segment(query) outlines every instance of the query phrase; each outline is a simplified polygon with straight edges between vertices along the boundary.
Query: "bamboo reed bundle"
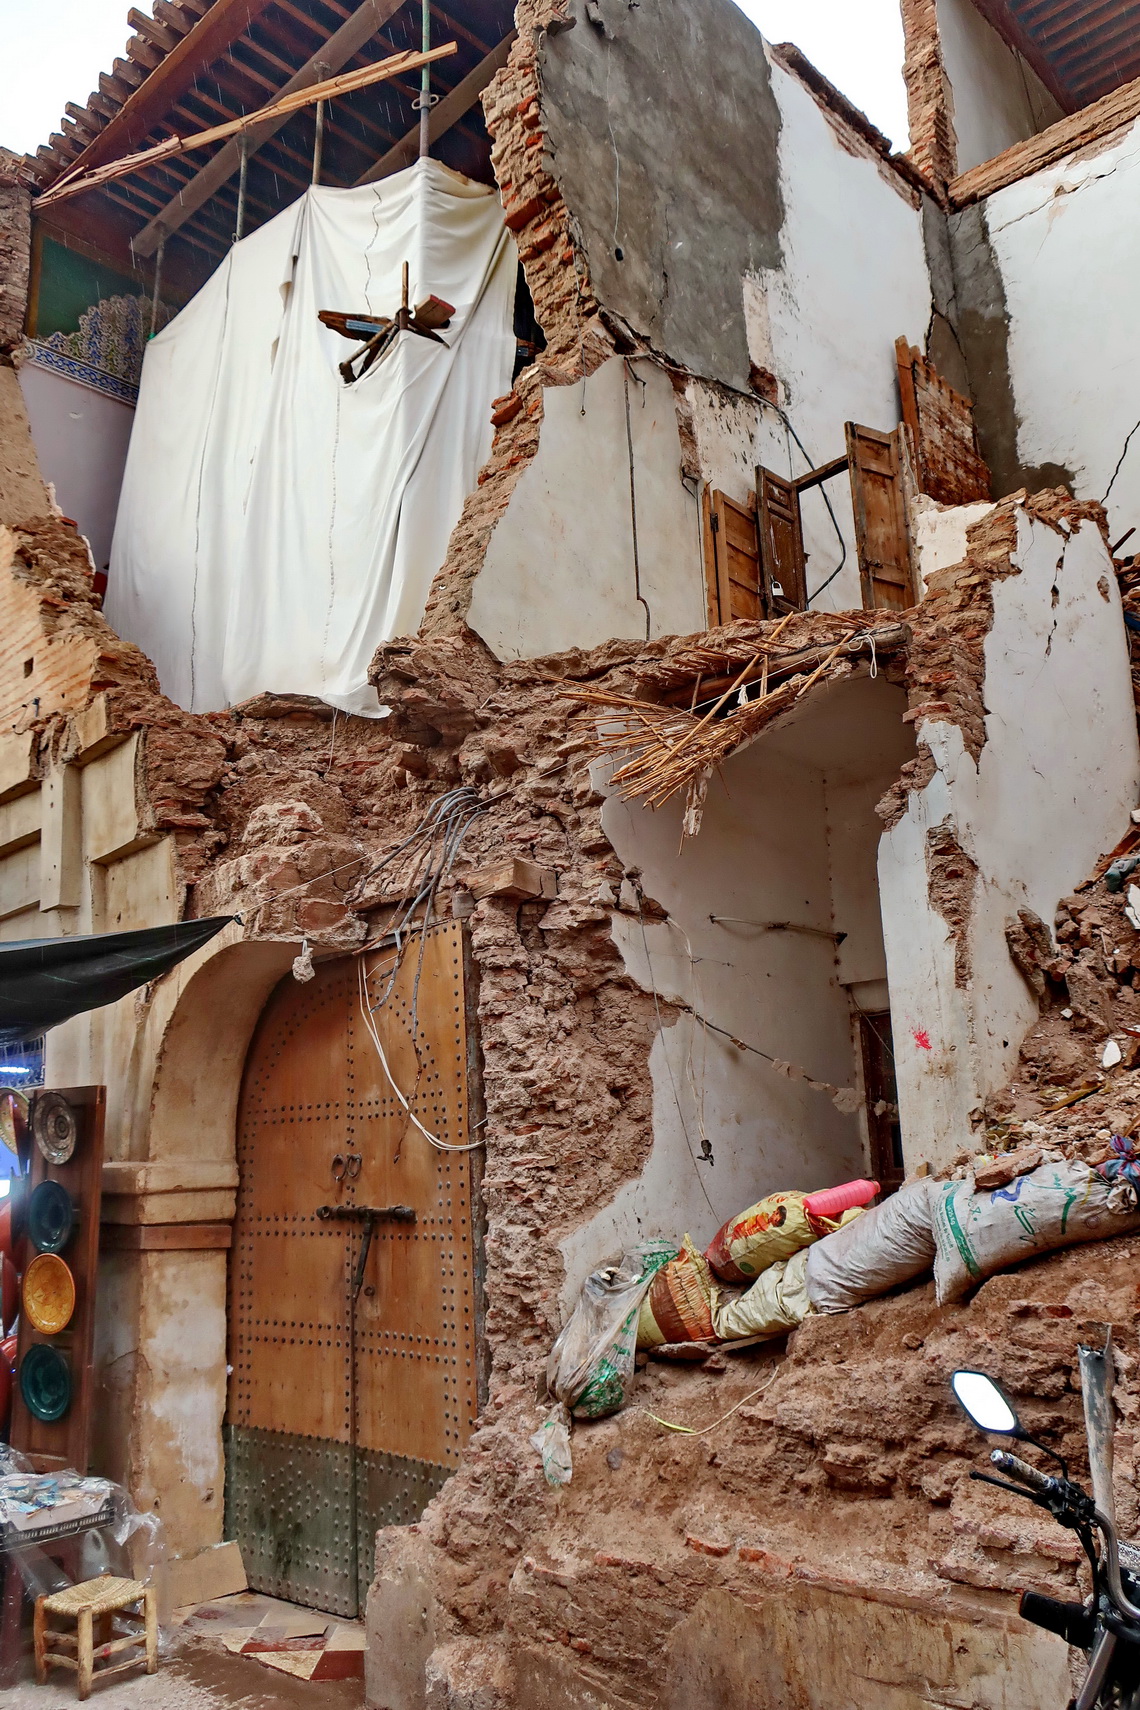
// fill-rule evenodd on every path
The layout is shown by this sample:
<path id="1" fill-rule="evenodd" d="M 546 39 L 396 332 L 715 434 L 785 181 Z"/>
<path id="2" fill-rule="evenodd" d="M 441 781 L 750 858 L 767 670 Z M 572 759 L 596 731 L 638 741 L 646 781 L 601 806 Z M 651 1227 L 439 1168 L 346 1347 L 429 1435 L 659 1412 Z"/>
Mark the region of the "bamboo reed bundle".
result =
<path id="1" fill-rule="evenodd" d="M 608 715 L 591 742 L 596 758 L 618 762 L 610 781 L 624 800 L 641 799 L 652 808 L 660 807 L 681 791 L 688 791 L 683 835 L 693 835 L 698 830 L 708 779 L 727 757 L 753 739 L 769 722 L 792 707 L 823 675 L 848 675 L 854 666 L 848 658 L 836 664 L 851 639 L 851 628 L 845 627 L 834 645 L 813 670 L 793 675 L 769 689 L 766 657 L 757 692 L 746 687 L 763 650 L 754 652 L 710 710 L 699 718 L 692 712 L 602 690 L 568 689 L 564 692 L 578 702 L 604 709 Z"/>

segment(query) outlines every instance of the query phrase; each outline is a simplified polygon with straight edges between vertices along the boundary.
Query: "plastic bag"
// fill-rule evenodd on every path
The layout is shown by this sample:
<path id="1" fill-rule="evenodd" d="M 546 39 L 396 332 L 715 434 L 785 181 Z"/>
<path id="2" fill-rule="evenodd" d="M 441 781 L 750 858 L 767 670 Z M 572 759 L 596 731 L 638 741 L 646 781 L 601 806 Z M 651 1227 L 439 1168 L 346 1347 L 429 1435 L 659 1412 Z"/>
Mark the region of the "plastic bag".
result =
<path id="1" fill-rule="evenodd" d="M 809 1298 L 815 1312 L 833 1313 L 851 1309 L 931 1269 L 936 1251 L 929 1190 L 937 1185 L 925 1177 L 904 1185 L 880 1205 L 871 1208 L 809 1249 L 806 1275 Z"/>
<path id="2" fill-rule="evenodd" d="M 709 1264 L 686 1233 L 680 1252 L 654 1275 L 639 1311 L 636 1342 L 638 1349 L 655 1347 L 668 1343 L 714 1339 L 713 1306 L 716 1287 Z"/>
<path id="3" fill-rule="evenodd" d="M 726 1222 L 714 1237 L 704 1254 L 718 1277 L 732 1283 L 749 1283 L 771 1264 L 789 1257 L 800 1248 L 809 1245 L 817 1236 L 804 1205 L 805 1195 L 799 1192 L 780 1192 L 768 1196 Z"/>
<path id="4" fill-rule="evenodd" d="M 577 1418 L 599 1418 L 618 1410 L 626 1401 L 633 1377 L 636 1346 L 636 1325 L 641 1302 L 656 1271 L 674 1256 L 673 1243 L 658 1240 L 639 1245 L 616 1265 L 604 1266 L 588 1275 L 576 1307 L 555 1342 L 547 1362 L 547 1388 Z"/>
<path id="5" fill-rule="evenodd" d="M 807 1291 L 806 1271 L 811 1249 L 802 1249 L 789 1258 L 770 1265 L 743 1295 L 716 1309 L 714 1318 L 717 1335 L 725 1341 L 756 1336 L 778 1336 L 796 1328 L 812 1310 Z"/>
<path id="6" fill-rule="evenodd" d="M 1101 1239 L 1140 1228 L 1140 1211 L 1116 1212 L 1111 1196 L 1114 1187 L 1085 1163 L 1064 1161 L 1044 1165 L 989 1193 L 976 1191 L 970 1174 L 965 1180 L 933 1183 L 931 1191 L 932 1224 L 936 1247 L 935 1272 L 936 1294 L 939 1305 L 959 1299 L 973 1286 L 995 1272 L 1040 1253 L 1081 1242 Z"/>
<path id="7" fill-rule="evenodd" d="M 529 1440 L 539 1454 L 546 1480 L 552 1487 L 558 1488 L 570 1482 L 572 1475 L 572 1458 L 570 1444 L 570 1416 L 563 1403 L 558 1403 L 544 1422 Z"/>

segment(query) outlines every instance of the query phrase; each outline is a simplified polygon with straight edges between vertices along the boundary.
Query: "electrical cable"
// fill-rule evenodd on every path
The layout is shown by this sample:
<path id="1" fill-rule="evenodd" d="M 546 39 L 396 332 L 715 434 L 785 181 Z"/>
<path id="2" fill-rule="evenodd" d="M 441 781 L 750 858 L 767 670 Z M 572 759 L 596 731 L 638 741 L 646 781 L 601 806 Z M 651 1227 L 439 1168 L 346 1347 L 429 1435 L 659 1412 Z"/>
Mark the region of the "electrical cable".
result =
<path id="1" fill-rule="evenodd" d="M 423 1071 L 417 1041 L 419 992 L 428 934 L 436 916 L 436 902 L 440 886 L 448 879 L 463 840 L 474 821 L 487 811 L 494 797 L 484 800 L 471 786 L 463 786 L 438 797 L 407 839 L 375 865 L 358 881 L 361 886 L 406 851 L 414 850 L 413 866 L 404 903 L 384 936 L 394 942 L 395 953 L 387 982 L 376 1002 L 368 1000 L 367 945 L 359 954 L 358 972 L 361 1014 L 385 1074 L 411 1122 L 436 1149 L 443 1151 L 471 1151 L 485 1144 L 483 1140 L 461 1145 L 441 1140 L 423 1125 L 395 1080 L 379 1036 L 374 1014 L 390 1001 L 402 963 L 406 936 L 413 930 L 419 931 L 419 947 L 410 1006 L 410 1037 L 417 1064 L 416 1085 Z"/>
<path id="2" fill-rule="evenodd" d="M 646 616 L 646 642 L 651 639 L 652 614 L 651 609 L 641 590 L 635 475 L 635 463 L 632 431 L 629 386 L 631 371 L 629 360 L 624 360 L 623 367 L 625 418 L 629 469 L 630 502 L 635 588 L 635 599 L 643 606 Z M 645 382 L 633 373 L 633 379 L 643 387 L 643 407 Z"/>
<path id="3" fill-rule="evenodd" d="M 636 1404 L 627 1411 L 640 1411 L 666 1429 L 677 1433 L 697 1437 L 705 1435 L 716 1429 L 748 1402 L 765 1392 L 775 1380 L 779 1369 L 772 1373 L 764 1384 L 747 1394 L 725 1413 L 708 1425 L 700 1428 L 696 1428 L 662 1419 L 641 1404 Z"/>

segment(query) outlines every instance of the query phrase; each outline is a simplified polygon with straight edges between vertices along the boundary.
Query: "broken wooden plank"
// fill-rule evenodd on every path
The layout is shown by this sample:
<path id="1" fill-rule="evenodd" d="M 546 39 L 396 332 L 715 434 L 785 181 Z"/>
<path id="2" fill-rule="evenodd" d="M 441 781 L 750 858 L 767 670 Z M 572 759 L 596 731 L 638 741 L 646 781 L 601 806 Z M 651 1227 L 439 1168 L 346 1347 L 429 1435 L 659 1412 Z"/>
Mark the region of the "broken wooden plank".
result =
<path id="1" fill-rule="evenodd" d="M 448 43 L 425 54 L 407 51 L 375 64 L 278 97 L 271 105 L 197 133 L 171 136 L 153 147 L 98 168 L 82 177 L 69 173 L 36 201 L 37 208 L 51 205 L 189 151 L 200 149 L 225 139 L 254 137 L 278 128 L 300 108 L 361 89 L 456 52 L 456 43 Z"/>
<path id="2" fill-rule="evenodd" d="M 464 882 L 477 901 L 491 896 L 519 900 L 552 900 L 557 894 L 557 878 L 554 872 L 522 858 L 511 857 L 479 870 Z"/>
<path id="3" fill-rule="evenodd" d="M 196 76 L 222 55 L 268 7 L 272 0 L 217 0 L 129 95 L 117 113 L 71 164 L 70 170 L 84 172 L 115 158 L 122 150 L 141 143 L 192 85 Z"/>

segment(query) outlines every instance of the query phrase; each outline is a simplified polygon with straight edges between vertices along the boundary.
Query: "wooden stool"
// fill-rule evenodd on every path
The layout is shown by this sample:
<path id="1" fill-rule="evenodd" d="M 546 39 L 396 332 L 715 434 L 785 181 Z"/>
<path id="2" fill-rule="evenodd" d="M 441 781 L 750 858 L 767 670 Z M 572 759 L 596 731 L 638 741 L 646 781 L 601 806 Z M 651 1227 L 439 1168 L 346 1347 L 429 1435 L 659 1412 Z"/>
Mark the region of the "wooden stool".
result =
<path id="1" fill-rule="evenodd" d="M 37 1681 L 46 1684 L 51 1666 L 62 1666 L 76 1671 L 78 1699 L 88 1699 L 94 1679 L 104 1679 L 138 1666 L 140 1656 L 95 1671 L 95 1663 L 131 1648 L 145 1646 L 146 1672 L 153 1675 L 157 1668 L 157 1608 L 154 1590 L 138 1581 L 102 1576 L 35 1599 L 34 1640 Z M 113 1629 L 97 1647 L 94 1642 L 94 1618 L 127 1613 L 130 1626 L 116 1635 Z M 48 1616 L 63 1617 L 77 1622 L 75 1634 L 48 1625 Z M 69 1654 L 48 1650 L 49 1641 L 65 1648 Z M 141 1625 L 133 1608 L 142 1603 Z"/>

